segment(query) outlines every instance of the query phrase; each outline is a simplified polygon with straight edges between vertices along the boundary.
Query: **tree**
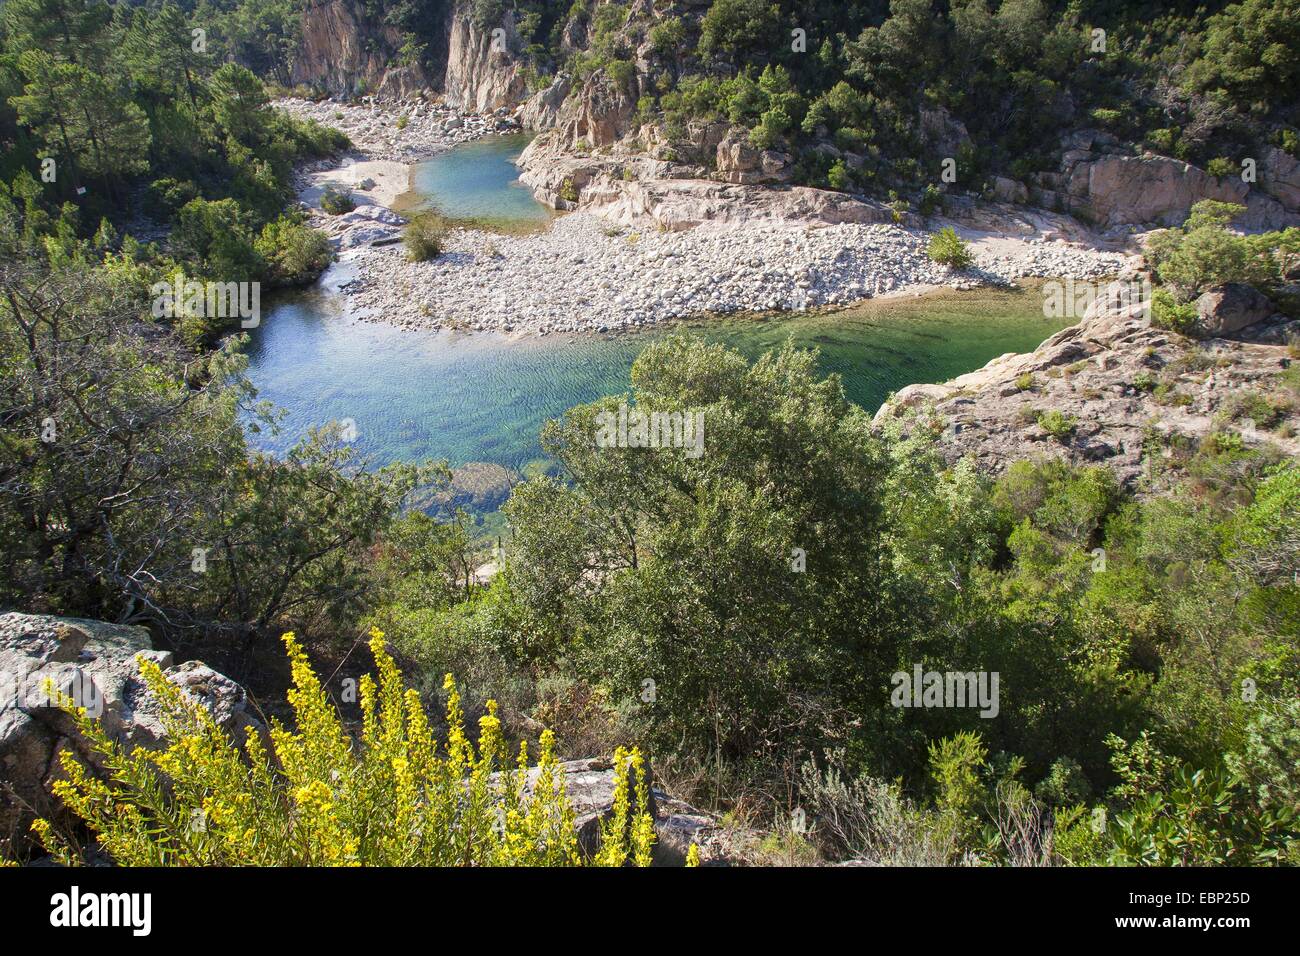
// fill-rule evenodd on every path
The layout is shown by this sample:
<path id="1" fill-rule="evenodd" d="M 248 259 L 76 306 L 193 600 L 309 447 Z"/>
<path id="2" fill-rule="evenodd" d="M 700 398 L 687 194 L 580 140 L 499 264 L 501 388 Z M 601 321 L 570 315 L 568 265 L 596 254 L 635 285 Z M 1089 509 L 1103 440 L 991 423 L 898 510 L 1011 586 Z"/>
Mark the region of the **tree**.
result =
<path id="1" fill-rule="evenodd" d="M 577 652 L 616 696 L 637 700 L 653 680 L 656 703 L 642 708 L 654 736 L 737 758 L 831 732 L 838 709 L 872 690 L 881 651 L 876 642 L 881 581 L 877 543 L 881 518 L 876 486 L 885 461 L 864 413 L 846 401 L 838 379 L 816 377 L 813 356 L 788 347 L 749 366 L 734 351 L 677 337 L 646 348 L 633 368 L 633 394 L 575 408 L 543 431 L 544 448 L 564 466 L 570 486 L 539 478 L 518 487 L 506 509 L 514 536 L 505 579 L 524 613 L 521 652 L 537 660 Z M 699 414 L 703 449 L 600 446 L 596 438 L 601 423 L 618 419 L 623 402 L 638 414 Z"/>
<path id="2" fill-rule="evenodd" d="M 4 9 L 4 25 L 16 51 L 38 50 L 47 53 L 59 62 L 95 67 L 101 66 L 107 52 L 106 28 L 111 21 L 112 13 L 110 6 L 102 0 L 9 0 Z"/>
<path id="3" fill-rule="evenodd" d="M 20 66 L 27 80 L 23 95 L 11 100 L 21 121 L 33 127 L 50 147 L 61 148 L 76 172 L 101 180 L 112 189 L 114 181 L 147 168 L 147 155 L 150 139 L 147 121 L 141 110 L 123 96 L 103 77 L 75 63 L 61 63 L 44 53 L 30 49 L 20 57 Z"/>
<path id="4" fill-rule="evenodd" d="M 264 142 L 267 135 L 268 99 L 262 84 L 249 70 L 236 64 L 226 63 L 212 75 L 210 86 L 213 112 L 220 129 L 240 143 L 251 148 Z"/>
<path id="5" fill-rule="evenodd" d="M 749 54 L 773 56 L 783 39 L 779 34 L 780 11 L 778 6 L 765 0 L 714 0 L 701 22 L 700 48 L 706 52 L 719 51 L 738 61 Z"/>

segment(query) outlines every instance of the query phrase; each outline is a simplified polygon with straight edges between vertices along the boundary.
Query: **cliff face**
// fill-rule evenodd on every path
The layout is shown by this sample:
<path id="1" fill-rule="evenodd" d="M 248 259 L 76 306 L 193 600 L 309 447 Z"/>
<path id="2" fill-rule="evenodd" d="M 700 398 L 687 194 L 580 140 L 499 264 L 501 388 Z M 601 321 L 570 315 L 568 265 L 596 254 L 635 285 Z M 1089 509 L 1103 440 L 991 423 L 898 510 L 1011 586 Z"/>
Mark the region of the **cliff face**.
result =
<path id="1" fill-rule="evenodd" d="M 302 15 L 302 44 L 292 72 L 292 82 L 321 86 L 335 94 L 373 93 L 382 96 L 404 97 L 428 91 L 442 91 L 449 102 L 464 110 L 482 112 L 517 105 L 527 92 L 519 52 L 523 48 L 511 17 L 505 14 L 497 27 L 483 29 L 474 22 L 468 3 L 450 3 L 429 15 L 435 34 L 426 40 L 423 66 L 402 65 L 397 62 L 404 39 L 400 30 L 386 22 L 384 6 L 369 10 L 363 0 L 308 0 Z"/>
<path id="2" fill-rule="evenodd" d="M 302 44 L 291 74 L 292 82 L 323 87 L 333 93 L 375 93 L 400 96 L 423 90 L 429 86 L 428 78 L 420 67 L 398 65 L 398 53 L 403 42 L 400 31 L 384 22 L 383 17 L 367 11 L 362 0 L 307 0 L 302 16 Z"/>
<path id="3" fill-rule="evenodd" d="M 466 6 L 458 4 L 452 14 L 449 27 L 446 70 L 443 85 L 444 95 L 449 101 L 465 110 L 483 112 L 516 105 L 527 91 L 518 55 L 522 45 L 511 17 L 507 13 L 496 28 L 480 28 L 472 19 Z"/>

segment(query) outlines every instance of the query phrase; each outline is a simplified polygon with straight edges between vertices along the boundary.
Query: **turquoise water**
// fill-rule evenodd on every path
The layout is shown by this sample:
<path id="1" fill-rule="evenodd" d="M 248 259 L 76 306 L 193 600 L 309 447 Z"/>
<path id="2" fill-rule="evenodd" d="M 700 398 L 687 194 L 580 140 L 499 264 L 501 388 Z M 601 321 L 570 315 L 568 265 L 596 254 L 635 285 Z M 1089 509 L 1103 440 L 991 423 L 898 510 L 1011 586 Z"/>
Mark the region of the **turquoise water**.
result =
<path id="1" fill-rule="evenodd" d="M 346 318 L 336 286 L 348 277 L 350 266 L 336 265 L 311 292 L 286 295 L 251 333 L 248 375 L 263 397 L 286 411 L 279 435 L 253 435 L 253 442 L 272 451 L 285 451 L 312 426 L 349 419 L 356 427 L 358 449 L 378 463 L 445 458 L 452 466 L 485 461 L 519 470 L 542 457 L 538 437 L 542 424 L 574 405 L 627 389 L 633 359 L 663 330 L 616 336 L 555 336 L 513 340 L 490 334 L 409 331 Z M 911 383 L 942 381 L 974 369 L 1005 352 L 1031 350 L 1066 323 L 1043 318 L 1038 292 L 974 291 L 911 299 L 877 300 L 850 311 L 818 316 L 713 319 L 687 325 L 706 338 L 730 345 L 752 359 L 792 338 L 798 346 L 820 348 L 822 370 L 841 374 L 849 398 L 873 412 L 889 393 Z M 463 145 L 417 166 L 409 201 L 435 206 L 446 215 L 519 221 L 550 216 L 517 181 L 513 160 L 527 143 L 527 136 L 494 137 Z"/>
<path id="2" fill-rule="evenodd" d="M 431 208 L 450 218 L 490 220 L 510 224 L 544 223 L 554 215 L 552 211 L 535 200 L 530 190 L 518 182 L 519 169 L 513 164 L 531 137 L 526 134 L 489 137 L 459 146 L 414 166 L 411 179 L 412 191 L 401 198 L 401 209 Z"/>
<path id="3" fill-rule="evenodd" d="M 314 424 L 351 419 L 358 431 L 357 448 L 378 462 L 447 458 L 453 466 L 479 460 L 518 469 L 542 456 L 537 436 L 544 422 L 576 404 L 628 388 L 630 366 L 642 347 L 664 331 L 615 336 L 559 336 L 512 340 L 489 334 L 402 331 L 382 324 L 357 322 L 340 314 L 338 297 L 315 291 L 277 305 L 251 334 L 249 376 L 264 397 L 287 411 L 280 436 L 253 436 L 260 446 L 282 452 Z M 822 316 L 760 319 L 725 318 L 686 325 L 709 339 L 725 342 L 753 359 L 792 336 L 797 345 L 821 349 L 821 369 L 842 375 L 849 398 L 871 411 L 892 391 L 915 382 L 937 382 L 974 369 L 1005 352 L 1030 350 L 1066 323 L 1043 318 L 1038 294 L 978 291 L 931 298 L 874 302 L 855 310 Z"/>

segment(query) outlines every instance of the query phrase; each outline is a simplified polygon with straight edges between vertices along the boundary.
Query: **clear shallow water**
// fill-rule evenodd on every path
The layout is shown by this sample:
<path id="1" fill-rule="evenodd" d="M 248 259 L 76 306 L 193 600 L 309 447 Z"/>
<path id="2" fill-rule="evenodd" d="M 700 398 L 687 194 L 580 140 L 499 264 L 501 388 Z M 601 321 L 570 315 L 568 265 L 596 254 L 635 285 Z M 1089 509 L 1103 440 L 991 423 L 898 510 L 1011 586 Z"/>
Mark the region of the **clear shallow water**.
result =
<path id="1" fill-rule="evenodd" d="M 430 208 L 450 218 L 487 220 L 507 224 L 543 224 L 555 214 L 534 199 L 530 190 L 518 182 L 519 171 L 514 162 L 531 138 L 527 133 L 503 136 L 492 136 L 461 145 L 415 165 L 411 175 L 411 191 L 399 199 L 402 210 Z"/>
<path id="2" fill-rule="evenodd" d="M 286 411 L 279 434 L 250 436 L 259 447 L 282 453 L 314 426 L 347 419 L 356 425 L 358 450 L 379 463 L 445 458 L 453 466 L 486 461 L 519 470 L 542 457 L 538 438 L 542 425 L 571 406 L 628 389 L 630 366 L 643 347 L 668 329 L 612 337 L 592 335 L 515 339 L 486 334 L 414 332 L 348 318 L 336 286 L 350 275 L 349 265 L 335 265 L 312 291 L 284 296 L 251 333 L 248 374 L 261 396 Z M 1038 292 L 977 291 L 907 299 L 877 300 L 853 310 L 818 316 L 713 319 L 684 325 L 709 339 L 726 343 L 752 359 L 792 338 L 798 346 L 820 348 L 822 371 L 841 374 L 849 398 L 873 412 L 889 393 L 911 383 L 942 381 L 977 368 L 1002 353 L 1031 350 L 1066 323 L 1043 318 Z M 466 144 L 418 165 L 403 206 L 426 204 L 449 216 L 517 223 L 544 222 L 552 214 L 519 185 L 513 160 L 527 143 L 527 135 L 489 138 Z"/>
<path id="3" fill-rule="evenodd" d="M 319 289 L 277 304 L 251 334 L 248 374 L 262 397 L 287 411 L 279 436 L 252 436 L 258 446 L 283 452 L 311 426 L 349 418 L 356 424 L 358 449 L 378 462 L 447 458 L 452 466 L 480 460 L 518 469 L 542 456 L 537 436 L 544 422 L 576 404 L 627 389 L 632 361 L 647 343 L 667 330 L 620 336 L 558 336 L 513 340 L 486 334 L 412 332 L 344 317 L 339 298 Z M 798 346 L 821 348 L 821 369 L 842 375 L 849 398 L 873 412 L 889 393 L 914 382 L 938 382 L 979 367 L 1004 352 L 1031 350 L 1066 323 L 1041 316 L 1041 297 L 1034 292 L 977 291 L 914 299 L 876 301 L 854 310 L 822 316 L 717 319 L 684 325 L 709 339 L 730 344 L 752 359 L 792 337 Z M 337 281 L 341 271 L 333 269 L 327 280 Z"/>

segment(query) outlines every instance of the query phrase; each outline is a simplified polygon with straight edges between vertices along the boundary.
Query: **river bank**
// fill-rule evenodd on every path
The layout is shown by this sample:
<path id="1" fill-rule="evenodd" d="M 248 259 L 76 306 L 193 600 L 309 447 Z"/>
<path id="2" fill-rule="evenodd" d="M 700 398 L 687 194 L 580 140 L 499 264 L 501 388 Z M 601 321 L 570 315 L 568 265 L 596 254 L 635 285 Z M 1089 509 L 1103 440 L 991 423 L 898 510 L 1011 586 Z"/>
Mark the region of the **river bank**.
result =
<path id="1" fill-rule="evenodd" d="M 534 334 L 626 331 L 705 314 L 810 310 L 844 306 L 883 295 L 918 294 L 943 286 L 1004 285 L 1022 277 L 1073 276 L 1080 280 L 1119 273 L 1129 261 L 1122 255 L 1031 241 L 985 248 L 974 243 L 975 265 L 959 272 L 932 263 L 926 254 L 927 235 L 891 225 L 839 225 L 813 229 L 784 225 L 702 226 L 685 233 L 643 233 L 612 226 L 583 211 L 559 218 L 547 232 L 515 236 L 456 229 L 438 259 L 413 264 L 399 246 L 357 248 L 351 256 L 357 274 L 343 289 L 358 317 L 408 328 L 468 330 Z"/>
<path id="2" fill-rule="evenodd" d="M 341 288 L 354 317 L 410 329 L 489 331 L 521 335 L 627 331 L 703 315 L 755 312 L 796 312 L 841 307 L 886 295 L 919 295 L 939 287 L 1004 286 L 1026 276 L 1095 279 L 1122 273 L 1134 263 L 1131 255 L 1078 243 L 966 230 L 974 265 L 958 272 L 932 262 L 927 255 L 928 231 L 888 224 L 745 220 L 702 224 L 686 231 L 663 231 L 610 221 L 597 210 L 582 209 L 555 219 L 547 229 L 514 236 L 465 227 L 452 230 L 438 259 L 411 263 L 399 243 L 401 220 L 393 211 L 411 181 L 409 159 L 431 156 L 512 126 L 502 115 L 472 116 L 442 104 L 423 103 L 348 105 L 286 100 L 276 105 L 341 129 L 352 137 L 358 152 L 332 167 L 305 171 L 299 183 L 302 202 L 313 206 L 330 181 L 350 189 L 363 206 L 343 216 L 326 216 L 314 209 L 313 222 L 329 233 L 354 274 Z"/>

